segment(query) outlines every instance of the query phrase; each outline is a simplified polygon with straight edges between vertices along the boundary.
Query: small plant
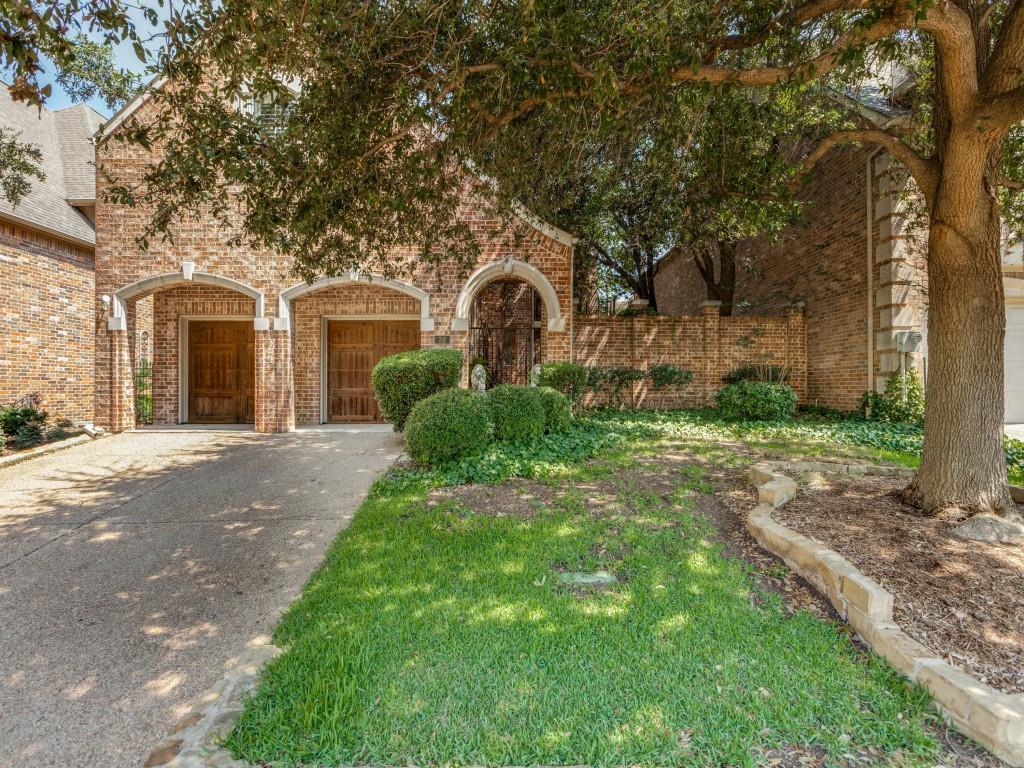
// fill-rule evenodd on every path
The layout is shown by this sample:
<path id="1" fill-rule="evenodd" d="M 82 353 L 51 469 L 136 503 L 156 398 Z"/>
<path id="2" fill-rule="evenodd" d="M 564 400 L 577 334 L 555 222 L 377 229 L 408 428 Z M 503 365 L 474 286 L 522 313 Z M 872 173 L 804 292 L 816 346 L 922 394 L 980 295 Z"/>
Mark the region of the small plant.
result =
<path id="1" fill-rule="evenodd" d="M 462 374 L 463 357 L 461 351 L 449 349 L 422 349 L 399 353 L 382 358 L 375 366 L 371 375 L 375 396 L 385 418 L 392 422 L 396 431 L 402 431 L 409 414 L 418 402 L 439 391 L 457 386 Z"/>
<path id="2" fill-rule="evenodd" d="M 72 435 L 74 430 L 74 423 L 67 419 L 59 419 L 45 431 L 45 439 L 50 442 L 64 439 Z"/>
<path id="3" fill-rule="evenodd" d="M 405 438 L 406 447 L 411 457 L 420 464 L 435 466 L 481 450 L 494 441 L 494 420 L 485 395 L 450 387 L 422 400 L 414 406 L 406 421 Z"/>
<path id="4" fill-rule="evenodd" d="M 692 372 L 671 364 L 653 365 L 648 371 L 648 377 L 651 382 L 652 390 L 659 395 L 659 407 L 663 407 L 663 398 L 666 392 L 670 390 L 678 393 L 685 389 L 691 382 L 693 378 Z"/>
<path id="5" fill-rule="evenodd" d="M 40 433 L 48 417 L 48 413 L 30 405 L 25 406 L 16 405 L 0 408 L 0 430 L 9 437 L 14 437 L 27 425 L 38 425 Z"/>
<path id="6" fill-rule="evenodd" d="M 595 392 L 605 391 L 606 386 L 610 388 L 609 397 L 609 404 L 613 407 L 621 409 L 624 405 L 624 394 L 629 388 L 630 402 L 632 404 L 632 387 L 634 383 L 642 380 L 647 376 L 646 372 L 640 369 L 628 367 L 611 367 L 607 368 L 591 367 L 588 371 L 588 388 Z"/>
<path id="7" fill-rule="evenodd" d="M 25 422 L 10 439 L 10 446 L 20 450 L 34 447 L 42 443 L 44 439 L 43 422 Z"/>
<path id="8" fill-rule="evenodd" d="M 781 383 L 789 383 L 789 371 L 787 367 L 765 363 L 756 363 L 741 366 L 731 371 L 723 377 L 723 384 L 733 384 L 743 381 L 755 381 Z"/>
<path id="9" fill-rule="evenodd" d="M 495 435 L 498 440 L 517 441 L 529 441 L 541 436 L 545 428 L 545 410 L 539 388 L 508 384 L 497 386 L 487 392 L 487 397 L 493 413 Z"/>
<path id="10" fill-rule="evenodd" d="M 569 399 L 562 393 L 551 387 L 544 386 L 536 388 L 540 395 L 545 417 L 545 431 L 550 434 L 558 434 L 566 432 L 572 427 L 573 417 Z"/>
<path id="11" fill-rule="evenodd" d="M 569 400 L 573 410 L 577 410 L 587 387 L 588 377 L 588 369 L 581 365 L 569 362 L 554 362 L 542 364 L 539 385 L 553 388 L 564 394 Z"/>
<path id="12" fill-rule="evenodd" d="M 902 375 L 898 372 L 892 374 L 887 380 L 884 393 L 866 392 L 861 397 L 861 411 L 868 419 L 897 423 L 917 424 L 923 422 L 925 403 L 924 391 L 917 369 L 910 369 Z"/>
<path id="13" fill-rule="evenodd" d="M 724 387 L 716 394 L 717 407 L 724 418 L 739 421 L 762 421 L 786 419 L 791 415 L 796 405 L 797 396 L 793 389 L 786 384 L 755 381 L 741 381 Z"/>

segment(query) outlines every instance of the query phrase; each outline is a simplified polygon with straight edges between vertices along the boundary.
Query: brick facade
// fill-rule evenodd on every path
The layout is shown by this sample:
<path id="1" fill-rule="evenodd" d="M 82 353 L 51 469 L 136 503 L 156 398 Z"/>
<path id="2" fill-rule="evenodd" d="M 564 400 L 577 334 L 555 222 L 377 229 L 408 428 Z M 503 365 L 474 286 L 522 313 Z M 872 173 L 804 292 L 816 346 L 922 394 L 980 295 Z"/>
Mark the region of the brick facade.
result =
<path id="1" fill-rule="evenodd" d="M 682 393 L 656 393 L 648 390 L 649 381 L 634 384 L 631 401 L 634 406 L 689 407 L 710 405 L 726 374 L 737 367 L 748 364 L 780 365 L 788 369 L 791 382 L 801 400 L 805 399 L 807 388 L 807 338 L 803 307 L 790 306 L 782 316 L 764 317 L 720 317 L 717 302 L 706 302 L 696 316 L 650 316 L 620 317 L 608 316 L 576 317 L 574 323 L 574 352 L 576 361 L 587 366 L 645 368 L 661 364 L 673 364 L 692 372 L 692 383 Z M 586 405 L 599 404 L 608 400 L 606 394 L 588 394 Z"/>
<path id="2" fill-rule="evenodd" d="M 211 221 L 195 217 L 176 223 L 173 242 L 156 241 L 144 252 L 136 244 L 150 217 L 150 210 L 113 205 L 103 195 L 112 184 L 138 182 L 154 156 L 138 146 L 110 140 L 97 148 L 96 271 L 95 407 L 97 423 L 117 431 L 134 425 L 132 379 L 139 299 L 152 294 L 154 305 L 154 421 L 159 424 L 175 423 L 180 417 L 177 408 L 178 377 L 176 335 L 182 314 L 234 314 L 244 303 L 256 329 L 256 430 L 281 432 L 298 423 L 316 423 L 320 412 L 320 324 L 327 315 L 410 315 L 421 318 L 421 346 L 456 347 L 468 355 L 470 343 L 468 318 L 457 315 L 459 296 L 465 292 L 469 302 L 492 280 L 526 275 L 547 298 L 541 335 L 545 359 L 571 358 L 572 246 L 569 237 L 544 225 L 523 223 L 519 233 L 504 232 L 500 222 L 484 213 L 485 208 L 468 197 L 457 215 L 470 224 L 482 246 L 479 261 L 468 274 L 454 263 L 416 267 L 395 286 L 336 277 L 302 292 L 288 259 L 276 253 L 227 244 L 231 233 L 219 230 Z M 187 265 L 195 265 L 191 283 L 186 279 Z M 397 253 L 397 264 L 409 259 L 410 254 Z M 469 283 L 470 277 L 483 269 L 482 276 Z M 262 311 L 257 310 L 256 295 L 262 300 Z M 425 299 L 409 299 L 419 291 Z M 230 302 L 224 292 L 236 294 Z"/>
<path id="3" fill-rule="evenodd" d="M 0 221 L 0 311 L 4 332 L 0 337 L 0 406 L 34 392 L 41 396 L 43 406 L 52 416 L 82 422 L 92 419 L 94 386 L 92 375 L 93 348 L 95 336 L 93 303 L 94 287 L 94 256 L 91 249 L 68 243 L 10 222 Z"/>
<path id="4" fill-rule="evenodd" d="M 886 154 L 863 149 L 837 148 L 820 161 L 800 196 L 806 203 L 801 222 L 784 229 L 777 244 L 754 238 L 739 245 L 734 316 L 776 315 L 795 300 L 805 303 L 808 353 L 806 400 L 846 409 L 855 408 L 868 386 L 881 386 L 900 363 L 895 352 L 895 333 L 926 328 L 922 249 L 906 232 L 914 197 L 905 188 L 905 178 L 894 171 Z M 660 266 L 655 280 L 659 309 L 668 314 L 693 314 L 707 293 L 694 264 L 684 256 L 675 256 Z M 912 361 L 921 366 L 920 354 Z"/>

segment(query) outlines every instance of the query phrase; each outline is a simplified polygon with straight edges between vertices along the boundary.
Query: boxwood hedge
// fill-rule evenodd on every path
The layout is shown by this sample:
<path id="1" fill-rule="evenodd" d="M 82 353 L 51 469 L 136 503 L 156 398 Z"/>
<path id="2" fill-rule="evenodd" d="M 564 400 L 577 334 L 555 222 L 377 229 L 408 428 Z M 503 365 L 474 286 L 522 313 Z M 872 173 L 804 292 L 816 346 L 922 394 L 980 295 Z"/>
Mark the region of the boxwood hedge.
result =
<path id="1" fill-rule="evenodd" d="M 406 448 L 411 457 L 420 464 L 435 466 L 481 450 L 494 440 L 494 422 L 490 408 L 485 396 L 464 389 L 450 388 L 436 393 L 422 400 L 414 406 L 406 422 L 405 435 Z"/>
<path id="2" fill-rule="evenodd" d="M 495 387 L 487 392 L 487 398 L 493 412 L 495 429 L 495 435 L 498 440 L 519 441 L 531 440 L 543 435 L 545 428 L 545 410 L 539 388 L 507 384 Z"/>
<path id="3" fill-rule="evenodd" d="M 396 431 L 402 431 L 413 408 L 418 402 L 439 391 L 457 386 L 461 377 L 463 357 L 461 351 L 449 349 L 422 349 L 399 353 L 382 358 L 373 369 L 371 379 L 377 401 L 385 418 L 393 424 Z"/>

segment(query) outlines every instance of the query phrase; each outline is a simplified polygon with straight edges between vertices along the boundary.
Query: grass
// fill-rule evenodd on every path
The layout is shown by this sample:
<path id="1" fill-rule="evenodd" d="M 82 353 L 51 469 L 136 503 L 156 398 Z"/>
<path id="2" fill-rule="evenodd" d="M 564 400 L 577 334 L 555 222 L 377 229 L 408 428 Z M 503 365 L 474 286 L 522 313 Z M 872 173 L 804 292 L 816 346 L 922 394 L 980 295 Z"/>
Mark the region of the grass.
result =
<path id="1" fill-rule="evenodd" d="M 861 749 L 881 750 L 888 764 L 929 765 L 937 747 L 924 729 L 928 699 L 880 662 L 857 651 L 838 628 L 801 611 L 787 617 L 777 596 L 760 592 L 747 565 L 723 554 L 708 520 L 694 513 L 695 499 L 709 488 L 702 470 L 694 465 L 674 473 L 672 490 L 654 494 L 642 473 L 670 426 L 650 422 L 614 426 L 598 460 L 579 461 L 585 440 L 542 448 L 542 461 L 491 457 L 495 467 L 517 462 L 550 484 L 549 503 L 532 502 L 528 516 L 482 515 L 451 499 L 431 504 L 428 489 L 445 477 L 408 474 L 379 484 L 276 630 L 275 640 L 287 651 L 272 663 L 226 744 L 238 758 L 284 764 L 481 765 L 755 765 L 765 750 L 793 745 L 824 749 L 832 765 Z M 620 580 L 610 588 L 589 592 L 569 589 L 556 576 L 563 570 L 611 570 Z M 504 499 L 515 493 L 515 481 L 494 489 Z M 594 487 L 605 497 L 601 514 L 594 511 Z"/>

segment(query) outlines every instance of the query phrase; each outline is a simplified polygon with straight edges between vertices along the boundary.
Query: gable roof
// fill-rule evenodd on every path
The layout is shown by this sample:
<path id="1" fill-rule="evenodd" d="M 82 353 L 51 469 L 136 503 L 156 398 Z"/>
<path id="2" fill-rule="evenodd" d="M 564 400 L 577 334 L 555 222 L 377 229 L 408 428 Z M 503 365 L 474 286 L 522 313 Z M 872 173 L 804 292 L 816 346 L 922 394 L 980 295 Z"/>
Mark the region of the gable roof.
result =
<path id="1" fill-rule="evenodd" d="M 0 195 L 0 217 L 15 221 L 79 244 L 95 246 L 95 230 L 91 221 L 75 206 L 95 204 L 95 173 L 93 136 L 103 122 L 102 116 L 86 105 L 76 105 L 57 110 L 35 107 L 13 100 L 5 83 L 0 83 L 0 125 L 13 131 L 18 140 L 38 146 L 42 156 L 39 166 L 46 176 L 45 180 L 30 179 L 32 188 L 16 207 Z"/>

